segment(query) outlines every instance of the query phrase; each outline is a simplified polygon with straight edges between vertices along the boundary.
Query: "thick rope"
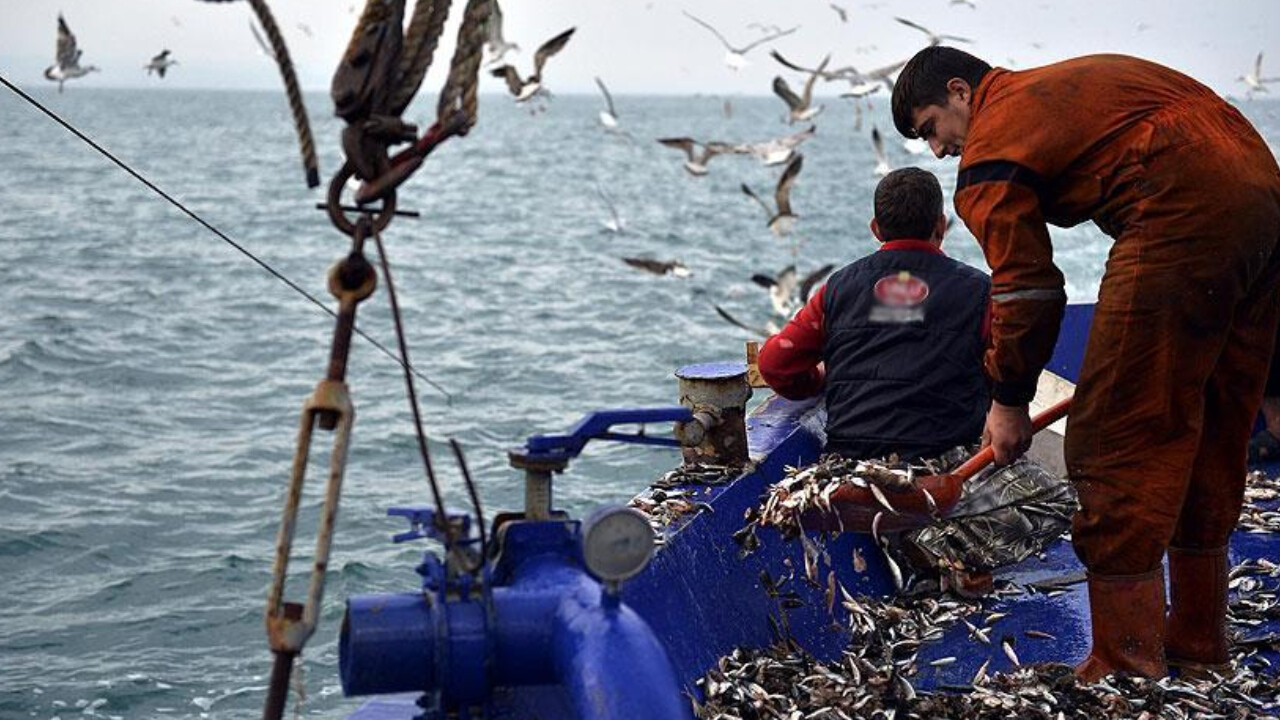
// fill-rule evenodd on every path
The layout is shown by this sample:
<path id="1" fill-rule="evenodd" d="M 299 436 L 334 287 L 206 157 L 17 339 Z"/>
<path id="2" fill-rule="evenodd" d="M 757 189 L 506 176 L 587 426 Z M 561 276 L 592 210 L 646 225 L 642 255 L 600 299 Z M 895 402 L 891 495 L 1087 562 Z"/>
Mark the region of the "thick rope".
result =
<path id="1" fill-rule="evenodd" d="M 294 68 L 283 37 L 265 0 L 248 0 L 265 32 L 272 49 L 284 83 L 298 138 L 308 187 L 314 188 L 319 185 L 319 176 L 318 163 L 306 109 L 302 97 Z"/>
<path id="2" fill-rule="evenodd" d="M 491 0 L 469 0 L 459 29 L 457 43 L 449 75 L 440 97 L 437 109 L 437 122 L 442 123 L 454 112 L 459 109 L 465 113 L 466 121 L 460 134 L 465 134 L 476 123 L 478 108 L 478 73 L 483 57 L 483 48 L 487 35 L 487 26 L 491 11 Z"/>
<path id="3" fill-rule="evenodd" d="M 402 114 L 418 91 L 432 62 L 450 10 L 451 0 L 417 0 L 409 27 L 405 35 L 395 89 L 389 105 L 390 113 L 398 116 Z"/>

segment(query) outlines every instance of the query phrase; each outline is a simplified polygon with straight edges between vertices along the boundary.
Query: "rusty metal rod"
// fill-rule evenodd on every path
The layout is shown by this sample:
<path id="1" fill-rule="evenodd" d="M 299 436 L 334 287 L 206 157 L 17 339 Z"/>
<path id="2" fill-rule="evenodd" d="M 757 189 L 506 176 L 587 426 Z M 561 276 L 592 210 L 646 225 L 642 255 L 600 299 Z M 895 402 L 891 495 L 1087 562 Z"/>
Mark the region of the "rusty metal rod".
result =
<path id="1" fill-rule="evenodd" d="M 382 208 L 378 207 L 369 207 L 354 205 L 339 205 L 340 209 L 346 212 L 359 212 L 369 214 L 379 214 L 383 212 Z M 395 210 L 391 213 L 396 216 L 415 218 L 420 218 L 422 214 L 418 211 L 400 210 Z M 321 210 L 327 210 L 328 206 L 324 203 L 316 203 L 315 208 Z"/>
<path id="2" fill-rule="evenodd" d="M 272 671 L 268 688 L 268 693 L 263 712 L 263 720 L 281 720 L 286 706 L 292 667 L 297 653 L 282 651 L 273 651 L 274 657 Z"/>

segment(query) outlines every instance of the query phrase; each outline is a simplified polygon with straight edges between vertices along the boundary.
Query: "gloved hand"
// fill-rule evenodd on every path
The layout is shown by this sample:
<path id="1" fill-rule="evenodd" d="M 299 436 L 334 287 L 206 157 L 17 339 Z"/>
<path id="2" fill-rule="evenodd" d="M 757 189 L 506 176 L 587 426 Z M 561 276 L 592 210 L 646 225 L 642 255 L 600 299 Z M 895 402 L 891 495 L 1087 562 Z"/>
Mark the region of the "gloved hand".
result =
<path id="1" fill-rule="evenodd" d="M 1009 406 L 993 401 L 988 413 L 982 437 L 982 447 L 993 446 L 994 464 L 998 466 L 1005 466 L 1022 456 L 1030 447 L 1033 435 L 1028 405 Z"/>

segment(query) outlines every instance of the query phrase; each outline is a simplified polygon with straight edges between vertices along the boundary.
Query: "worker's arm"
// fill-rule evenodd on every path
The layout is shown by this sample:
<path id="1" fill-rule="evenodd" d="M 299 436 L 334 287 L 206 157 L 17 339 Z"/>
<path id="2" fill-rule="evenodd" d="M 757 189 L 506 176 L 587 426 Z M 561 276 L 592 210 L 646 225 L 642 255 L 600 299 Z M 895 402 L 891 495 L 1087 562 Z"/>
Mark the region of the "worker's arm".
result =
<path id="1" fill-rule="evenodd" d="M 822 362 L 826 337 L 823 308 L 826 287 L 824 284 L 809 300 L 796 316 L 777 334 L 767 340 L 758 356 L 758 368 L 761 376 L 777 394 L 789 399 L 798 400 L 814 396 L 822 392 L 825 376 L 825 369 Z"/>
<path id="2" fill-rule="evenodd" d="M 1063 276 L 1053 262 L 1051 243 L 1037 196 L 1041 182 L 1033 171 L 1006 160 L 976 164 L 960 172 L 955 199 L 956 209 L 980 244 L 992 272 L 992 309 L 991 340 L 983 362 L 993 383 L 993 405 L 983 439 L 995 446 L 996 464 L 1007 464 L 1022 454 L 1030 444 L 1030 424 L 1027 406 L 1035 393 L 1038 376 L 1050 358 L 1056 342 L 1066 302 Z"/>

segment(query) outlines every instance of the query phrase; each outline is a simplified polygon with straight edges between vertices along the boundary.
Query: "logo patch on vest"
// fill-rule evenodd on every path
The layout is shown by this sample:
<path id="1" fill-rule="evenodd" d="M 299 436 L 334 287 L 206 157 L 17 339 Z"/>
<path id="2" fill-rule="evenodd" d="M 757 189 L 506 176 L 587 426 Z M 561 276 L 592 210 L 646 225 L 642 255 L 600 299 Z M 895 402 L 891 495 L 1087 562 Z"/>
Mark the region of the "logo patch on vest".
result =
<path id="1" fill-rule="evenodd" d="M 912 275 L 906 271 L 900 271 L 883 277 L 875 283 L 873 291 L 877 302 L 870 311 L 869 318 L 870 322 L 899 323 L 922 322 L 924 318 L 924 308 L 919 305 L 928 297 L 930 290 L 928 285 L 922 278 Z"/>

